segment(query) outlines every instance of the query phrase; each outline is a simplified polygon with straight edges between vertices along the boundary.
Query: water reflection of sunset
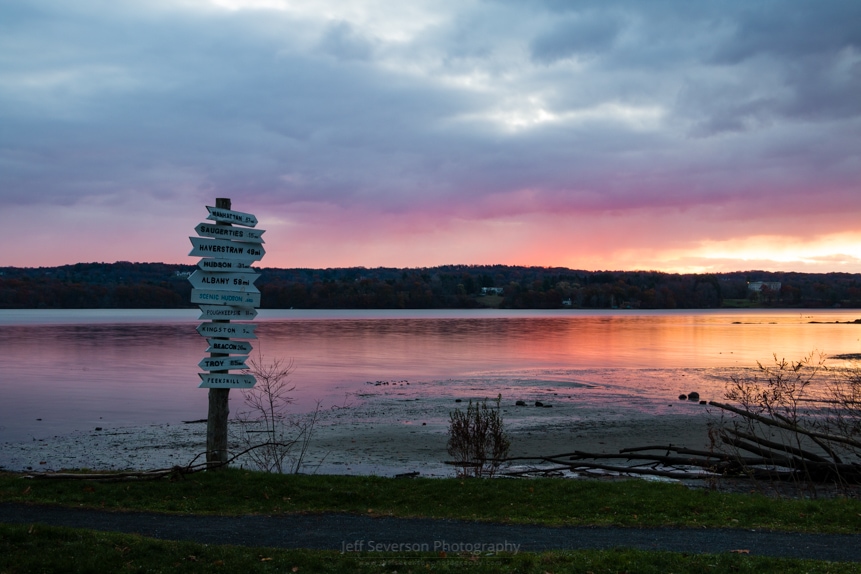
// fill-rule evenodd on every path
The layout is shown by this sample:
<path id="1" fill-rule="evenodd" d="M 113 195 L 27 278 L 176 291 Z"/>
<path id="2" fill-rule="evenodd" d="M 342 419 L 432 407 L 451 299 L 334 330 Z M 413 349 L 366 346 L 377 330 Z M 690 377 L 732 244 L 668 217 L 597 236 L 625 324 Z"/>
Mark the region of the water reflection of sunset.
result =
<path id="1" fill-rule="evenodd" d="M 658 412 L 679 394 L 696 389 L 707 398 L 719 398 L 730 375 L 753 371 L 757 362 L 770 363 L 774 354 L 795 361 L 816 350 L 832 355 L 861 352 L 861 325 L 848 324 L 857 318 L 855 311 L 799 311 L 597 312 L 353 311 L 268 311 L 261 313 L 255 350 L 266 358 L 294 359 L 297 409 L 311 408 L 319 398 L 327 405 L 341 404 L 360 393 L 380 391 L 374 381 L 404 382 L 384 389 L 405 400 L 445 396 L 482 397 L 502 393 L 507 397 L 545 397 L 580 408 L 596 408 L 609 403 Z M 204 356 L 205 342 L 194 330 L 194 318 L 180 314 L 178 320 L 118 314 L 113 324 L 100 316 L 93 324 L 87 311 L 65 312 L 62 321 L 44 325 L 44 316 L 32 323 L 0 315 L 0 341 L 5 351 L 0 361 L 0 385 L 6 398 L 0 406 L 1 436 L 50 434 L 99 425 L 147 424 L 199 419 L 206 413 L 205 391 L 198 389 L 197 362 Z M 241 394 L 231 393 L 234 414 L 241 406 Z"/>

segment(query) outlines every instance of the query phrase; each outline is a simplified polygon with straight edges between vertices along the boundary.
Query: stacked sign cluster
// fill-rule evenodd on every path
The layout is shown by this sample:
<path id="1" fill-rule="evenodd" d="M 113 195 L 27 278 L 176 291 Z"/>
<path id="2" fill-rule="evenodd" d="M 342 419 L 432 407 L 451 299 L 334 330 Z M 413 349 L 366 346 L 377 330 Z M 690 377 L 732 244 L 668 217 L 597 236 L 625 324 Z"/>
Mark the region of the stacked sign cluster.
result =
<path id="1" fill-rule="evenodd" d="M 200 305 L 201 314 L 199 318 L 206 321 L 197 328 L 198 332 L 207 339 L 211 356 L 202 360 L 198 366 L 207 373 L 200 373 L 201 388 L 252 388 L 256 381 L 253 375 L 229 371 L 247 369 L 246 361 L 252 348 L 247 339 L 255 339 L 255 324 L 230 322 L 233 320 L 254 320 L 260 303 L 260 291 L 253 285 L 260 275 L 250 266 L 264 256 L 262 235 L 265 231 L 253 229 L 257 224 L 257 218 L 251 214 L 208 206 L 208 219 L 217 223 L 201 223 L 195 227 L 198 237 L 190 237 L 193 248 L 189 255 L 202 257 L 195 272 L 188 278 L 193 285 L 191 301 Z"/>

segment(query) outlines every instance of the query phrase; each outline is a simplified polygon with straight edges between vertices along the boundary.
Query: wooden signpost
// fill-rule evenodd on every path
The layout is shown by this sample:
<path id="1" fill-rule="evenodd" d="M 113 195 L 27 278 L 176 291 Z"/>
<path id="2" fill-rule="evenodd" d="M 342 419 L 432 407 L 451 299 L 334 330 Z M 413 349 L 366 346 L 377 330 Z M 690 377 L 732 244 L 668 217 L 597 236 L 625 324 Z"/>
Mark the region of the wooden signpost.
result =
<path id="1" fill-rule="evenodd" d="M 215 207 L 207 206 L 208 214 L 207 219 L 216 223 L 200 223 L 195 228 L 198 237 L 189 237 L 192 244 L 191 256 L 203 257 L 198 264 L 199 269 L 188 278 L 193 287 L 191 301 L 200 305 L 202 323 L 197 328 L 198 333 L 207 338 L 209 357 L 204 358 L 197 364 L 201 370 L 199 387 L 209 389 L 209 407 L 207 423 L 207 464 L 213 469 L 223 467 L 228 460 L 227 436 L 229 390 L 233 388 L 244 389 L 253 387 L 257 381 L 251 373 L 230 373 L 231 370 L 248 370 L 246 361 L 253 346 L 248 342 L 236 339 L 256 339 L 255 330 L 257 325 L 249 323 L 231 323 L 232 319 L 253 320 L 260 305 L 260 292 L 253 284 L 259 276 L 250 264 L 261 259 L 265 253 L 262 236 L 265 231 L 256 229 L 257 219 L 254 215 L 231 210 L 231 199 L 217 198 Z"/>

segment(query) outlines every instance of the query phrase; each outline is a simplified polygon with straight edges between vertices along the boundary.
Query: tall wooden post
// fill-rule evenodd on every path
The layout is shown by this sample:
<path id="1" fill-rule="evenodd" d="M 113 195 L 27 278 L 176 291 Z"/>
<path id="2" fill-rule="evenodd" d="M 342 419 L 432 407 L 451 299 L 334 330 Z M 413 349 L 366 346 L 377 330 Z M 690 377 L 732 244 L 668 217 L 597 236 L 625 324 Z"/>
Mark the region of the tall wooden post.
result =
<path id="1" fill-rule="evenodd" d="M 229 388 L 210 388 L 208 396 L 207 441 L 207 452 L 206 459 L 209 469 L 214 470 L 220 468 L 225 468 L 229 457 L 228 446 Z M 216 198 L 216 208 L 231 210 L 231 198 Z M 210 357 L 227 357 L 227 354 L 213 352 Z M 232 224 L 216 222 L 216 225 L 230 226 Z M 229 323 L 229 320 L 217 320 L 213 322 Z M 228 373 L 228 371 L 217 371 L 217 373 Z"/>

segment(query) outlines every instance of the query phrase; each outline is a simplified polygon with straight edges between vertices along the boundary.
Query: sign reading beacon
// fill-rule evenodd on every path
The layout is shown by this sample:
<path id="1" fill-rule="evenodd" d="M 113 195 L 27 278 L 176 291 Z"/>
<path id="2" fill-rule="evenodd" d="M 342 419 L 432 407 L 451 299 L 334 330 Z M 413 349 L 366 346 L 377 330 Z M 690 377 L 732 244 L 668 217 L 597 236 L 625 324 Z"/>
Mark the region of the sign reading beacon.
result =
<path id="1" fill-rule="evenodd" d="M 208 340 L 210 356 L 202 359 L 198 365 L 206 373 L 198 373 L 201 380 L 200 388 L 251 388 L 257 383 L 253 375 L 242 373 L 231 374 L 230 370 L 246 370 L 248 366 L 245 362 L 252 347 L 249 342 L 236 339 L 256 339 L 255 330 L 257 325 L 249 323 L 231 323 L 231 319 L 242 320 L 254 320 L 260 305 L 260 292 L 253 284 L 260 276 L 251 265 L 262 258 L 265 253 L 262 236 L 265 231 L 256 229 L 257 219 L 253 214 L 207 206 L 209 213 L 207 219 L 216 223 L 200 223 L 195 227 L 198 237 L 189 237 L 193 247 L 189 255 L 202 257 L 198 264 L 199 269 L 189 277 L 192 287 L 191 302 L 199 304 L 201 312 L 199 319 L 208 321 L 198 326 L 197 331 Z"/>

